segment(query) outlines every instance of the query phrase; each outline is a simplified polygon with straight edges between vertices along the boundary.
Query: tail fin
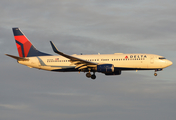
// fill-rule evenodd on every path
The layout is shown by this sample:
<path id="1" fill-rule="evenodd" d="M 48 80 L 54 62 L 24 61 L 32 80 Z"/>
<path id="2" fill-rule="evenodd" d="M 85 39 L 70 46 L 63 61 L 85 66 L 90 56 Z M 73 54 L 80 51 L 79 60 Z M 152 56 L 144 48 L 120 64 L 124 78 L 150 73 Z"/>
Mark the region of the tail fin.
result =
<path id="1" fill-rule="evenodd" d="M 35 48 L 32 44 L 28 39 L 22 32 L 19 28 L 12 28 L 14 35 L 14 36 L 16 43 L 17 48 L 19 55 L 19 57 L 25 57 L 40 56 L 50 56 L 50 54 L 45 53 L 41 52 Z"/>

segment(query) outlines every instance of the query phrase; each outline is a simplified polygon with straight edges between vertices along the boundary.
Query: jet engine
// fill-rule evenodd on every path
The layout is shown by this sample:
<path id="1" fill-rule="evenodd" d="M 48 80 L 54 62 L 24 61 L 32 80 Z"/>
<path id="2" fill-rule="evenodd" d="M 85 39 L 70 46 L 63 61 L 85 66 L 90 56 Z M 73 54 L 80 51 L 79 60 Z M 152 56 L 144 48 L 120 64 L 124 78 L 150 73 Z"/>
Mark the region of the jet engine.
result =
<path id="1" fill-rule="evenodd" d="M 102 65 L 97 65 L 97 72 L 101 72 L 105 74 L 106 75 L 120 75 L 121 74 L 121 70 L 114 69 L 114 65 L 112 64 L 100 64 Z"/>
<path id="2" fill-rule="evenodd" d="M 111 73 L 114 72 L 114 65 L 110 64 L 100 64 L 102 65 L 97 65 L 97 72 L 107 73 Z"/>

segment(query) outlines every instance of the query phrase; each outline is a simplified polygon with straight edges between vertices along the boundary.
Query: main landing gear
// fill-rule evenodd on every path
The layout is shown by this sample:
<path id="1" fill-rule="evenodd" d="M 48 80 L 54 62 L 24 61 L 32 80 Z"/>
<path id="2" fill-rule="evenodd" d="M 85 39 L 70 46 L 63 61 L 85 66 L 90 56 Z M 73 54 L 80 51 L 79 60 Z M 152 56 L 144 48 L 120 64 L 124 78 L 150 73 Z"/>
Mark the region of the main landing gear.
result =
<path id="1" fill-rule="evenodd" d="M 86 75 L 86 77 L 93 79 L 97 79 L 96 78 L 95 72 L 93 72 L 92 76 L 90 72 L 89 71 Z"/>

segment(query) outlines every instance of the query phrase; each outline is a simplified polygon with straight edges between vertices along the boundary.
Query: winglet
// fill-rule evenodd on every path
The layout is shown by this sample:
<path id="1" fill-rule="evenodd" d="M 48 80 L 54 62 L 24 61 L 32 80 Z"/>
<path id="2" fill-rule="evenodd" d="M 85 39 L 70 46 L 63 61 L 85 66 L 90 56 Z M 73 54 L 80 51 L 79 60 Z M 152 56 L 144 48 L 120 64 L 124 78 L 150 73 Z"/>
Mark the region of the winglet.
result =
<path id="1" fill-rule="evenodd" d="M 59 53 L 59 51 L 53 43 L 54 42 L 50 41 L 52 48 L 55 53 Z"/>
<path id="2" fill-rule="evenodd" d="M 67 58 L 68 58 L 69 55 L 67 55 L 59 51 L 53 43 L 54 42 L 50 41 L 52 48 L 54 52 Z"/>
<path id="3" fill-rule="evenodd" d="M 54 42 L 50 41 L 53 51 L 56 53 L 69 59 L 72 60 L 78 59 L 78 58 L 65 54 L 59 51 L 53 43 Z"/>

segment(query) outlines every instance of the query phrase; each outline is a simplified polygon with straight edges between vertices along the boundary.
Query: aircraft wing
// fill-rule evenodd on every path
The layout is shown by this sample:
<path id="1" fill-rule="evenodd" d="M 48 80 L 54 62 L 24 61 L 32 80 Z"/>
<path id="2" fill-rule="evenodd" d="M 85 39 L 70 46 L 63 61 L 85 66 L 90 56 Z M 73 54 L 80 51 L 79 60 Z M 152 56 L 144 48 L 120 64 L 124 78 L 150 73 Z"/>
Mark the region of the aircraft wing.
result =
<path id="1" fill-rule="evenodd" d="M 79 70 L 86 68 L 95 67 L 99 64 L 92 62 L 88 61 L 72 56 L 68 55 L 59 51 L 53 43 L 54 42 L 50 41 L 53 51 L 58 54 L 67 58 L 71 60 L 69 61 L 73 64 L 77 66 L 75 68 L 81 69 Z"/>

